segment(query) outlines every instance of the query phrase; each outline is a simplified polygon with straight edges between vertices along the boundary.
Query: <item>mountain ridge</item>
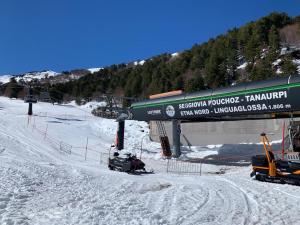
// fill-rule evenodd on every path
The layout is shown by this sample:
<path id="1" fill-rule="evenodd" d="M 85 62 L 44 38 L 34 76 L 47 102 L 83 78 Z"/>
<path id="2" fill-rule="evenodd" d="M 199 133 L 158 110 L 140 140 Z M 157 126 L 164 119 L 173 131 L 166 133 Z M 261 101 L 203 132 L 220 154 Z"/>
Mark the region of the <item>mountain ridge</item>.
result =
<path id="1" fill-rule="evenodd" d="M 275 12 L 256 21 L 248 23 L 238 28 L 231 29 L 227 32 L 200 44 L 195 44 L 192 48 L 176 53 L 166 53 L 146 59 L 127 63 L 116 64 L 102 68 L 92 73 L 86 70 L 86 74 L 80 72 L 76 79 L 69 79 L 65 78 L 58 82 L 49 81 L 44 83 L 48 89 L 54 91 L 63 93 L 54 97 L 61 100 L 89 99 L 104 93 L 111 93 L 131 97 L 146 97 L 152 94 L 180 89 L 189 92 L 212 88 L 229 86 L 240 82 L 260 80 L 280 76 L 286 76 L 292 74 L 300 73 L 300 16 L 294 17 L 290 17 L 285 13 L 279 13 Z M 66 71 L 61 73 L 67 77 L 74 73 Z"/>

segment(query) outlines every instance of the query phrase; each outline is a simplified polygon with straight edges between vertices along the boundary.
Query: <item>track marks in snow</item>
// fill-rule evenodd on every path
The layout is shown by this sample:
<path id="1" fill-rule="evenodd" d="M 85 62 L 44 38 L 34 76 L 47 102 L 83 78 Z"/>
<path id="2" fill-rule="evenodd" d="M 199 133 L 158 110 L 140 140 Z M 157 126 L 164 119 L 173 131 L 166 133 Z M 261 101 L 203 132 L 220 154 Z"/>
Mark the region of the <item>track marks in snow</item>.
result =
<path id="1" fill-rule="evenodd" d="M 41 184 L 41 183 L 35 181 L 29 178 L 29 177 L 19 170 L 11 168 L 5 168 L 1 167 L 0 170 L 1 178 L 0 191 L 1 195 L 0 200 L 0 218 L 1 224 L 29 224 L 29 219 L 25 210 L 29 199 L 33 197 L 37 193 L 36 190 Z"/>
<path id="2" fill-rule="evenodd" d="M 226 179 L 228 182 L 234 185 L 238 188 L 245 193 L 249 200 L 250 206 L 252 210 L 251 217 L 251 224 L 298 224 L 299 219 L 295 213 L 295 211 L 300 203 L 299 199 L 289 196 L 293 193 L 292 188 L 297 193 L 299 187 L 295 187 L 290 185 L 285 185 L 261 182 L 254 180 L 235 176 L 231 177 L 229 175 Z M 286 189 L 291 191 L 288 196 L 281 192 L 282 189 Z"/>
<path id="3" fill-rule="evenodd" d="M 228 174 L 216 176 L 179 176 L 162 173 L 144 176 L 134 176 L 107 170 L 106 166 L 84 161 L 75 154 L 67 157 L 58 152 L 27 125 L 27 116 L 20 114 L 26 112 L 27 108 L 22 102 L 4 101 L 6 108 L 0 112 L 1 116 L 0 125 L 0 142 L 5 151 L 0 154 L 0 224 L 49 224 L 53 225 L 76 224 L 103 224 L 108 225 L 115 224 L 170 225 L 219 224 L 224 225 L 239 224 L 298 224 L 299 187 L 293 187 L 286 185 L 269 184 L 251 180 L 248 176 L 250 169 L 241 169 L 235 174 Z M 87 134 L 99 138 L 94 140 L 96 147 L 102 151 L 106 151 L 114 136 L 115 124 L 108 125 L 110 120 L 75 121 L 59 124 L 51 124 L 49 130 L 59 137 L 66 138 L 68 142 L 75 142 L 78 146 L 82 143 L 80 138 Z M 35 109 L 49 111 L 55 109 L 58 114 L 67 112 L 76 117 L 76 109 L 69 111 L 63 107 L 50 106 L 37 104 Z M 137 138 L 127 146 L 134 148 L 136 143 L 141 143 L 138 139 L 140 131 L 136 125 L 136 133 L 127 134 L 128 141 Z M 50 118 L 39 117 L 39 121 L 42 128 Z M 159 160 L 154 166 L 162 170 Z M 16 111 L 20 112 L 17 116 L 8 113 Z M 150 141 L 146 143 L 150 149 L 155 150 L 150 145 Z"/>

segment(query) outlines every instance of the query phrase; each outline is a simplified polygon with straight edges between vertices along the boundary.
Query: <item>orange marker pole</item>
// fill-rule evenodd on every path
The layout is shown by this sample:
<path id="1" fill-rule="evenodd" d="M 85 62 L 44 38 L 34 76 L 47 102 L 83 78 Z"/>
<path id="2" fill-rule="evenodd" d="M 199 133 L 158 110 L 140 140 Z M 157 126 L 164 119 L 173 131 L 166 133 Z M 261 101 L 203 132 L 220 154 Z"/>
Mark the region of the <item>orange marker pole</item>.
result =
<path id="1" fill-rule="evenodd" d="M 284 153 L 285 149 L 284 151 L 285 140 L 284 142 L 285 136 L 285 121 L 283 121 L 282 134 L 282 160 L 284 160 Z"/>

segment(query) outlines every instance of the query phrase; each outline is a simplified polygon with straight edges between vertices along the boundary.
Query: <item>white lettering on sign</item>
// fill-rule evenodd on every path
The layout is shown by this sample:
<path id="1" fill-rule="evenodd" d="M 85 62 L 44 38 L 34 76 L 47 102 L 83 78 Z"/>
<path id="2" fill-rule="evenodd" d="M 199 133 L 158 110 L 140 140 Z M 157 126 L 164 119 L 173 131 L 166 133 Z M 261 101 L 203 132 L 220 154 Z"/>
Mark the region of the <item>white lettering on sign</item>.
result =
<path id="1" fill-rule="evenodd" d="M 229 113 L 238 112 L 244 112 L 248 110 L 243 106 L 233 106 L 231 107 L 226 107 L 218 108 L 214 108 L 214 113 L 218 114 L 221 113 L 227 113 L 231 112 Z"/>
<path id="2" fill-rule="evenodd" d="M 287 91 L 281 91 L 277 92 L 265 93 L 261 93 L 250 95 L 245 95 L 246 100 L 247 102 L 258 101 L 269 100 L 276 99 L 287 98 Z"/>
<path id="3" fill-rule="evenodd" d="M 198 101 L 194 102 L 186 103 L 179 104 L 179 109 L 183 109 L 194 108 L 203 107 L 207 106 L 207 105 L 206 101 Z"/>
<path id="4" fill-rule="evenodd" d="M 266 105 L 267 104 L 255 104 L 257 105 L 253 104 L 255 105 L 248 105 L 247 107 L 248 111 L 256 111 L 267 110 L 268 109 Z"/>
<path id="5" fill-rule="evenodd" d="M 213 110 L 215 114 L 230 113 L 243 112 L 254 111 L 258 111 L 267 110 L 268 108 L 266 104 L 252 104 L 254 105 L 249 105 L 245 106 L 241 105 L 237 106 L 219 107 L 214 108 Z"/>
<path id="6" fill-rule="evenodd" d="M 194 115 L 193 111 L 189 110 L 190 111 L 180 111 L 181 116 L 193 116 Z"/>
<path id="7" fill-rule="evenodd" d="M 229 97 L 231 98 L 226 98 L 211 100 L 208 101 L 208 105 L 211 106 L 219 105 L 232 104 L 236 104 L 240 102 L 240 101 L 239 97 Z"/>
<path id="8" fill-rule="evenodd" d="M 209 110 L 207 109 L 201 109 L 197 110 L 194 110 L 194 114 L 197 115 L 204 115 L 202 114 L 206 115 L 209 114 Z"/>
<path id="9" fill-rule="evenodd" d="M 160 115 L 161 114 L 161 110 L 159 109 L 155 110 L 153 110 L 147 111 L 147 114 L 150 115 Z"/>

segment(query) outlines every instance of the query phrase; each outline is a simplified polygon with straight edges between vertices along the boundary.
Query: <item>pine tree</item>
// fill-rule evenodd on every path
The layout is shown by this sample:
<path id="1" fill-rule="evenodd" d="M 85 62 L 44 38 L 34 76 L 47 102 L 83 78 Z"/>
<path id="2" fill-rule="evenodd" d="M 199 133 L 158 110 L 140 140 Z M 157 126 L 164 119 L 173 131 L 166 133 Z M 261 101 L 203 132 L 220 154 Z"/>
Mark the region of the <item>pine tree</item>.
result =
<path id="1" fill-rule="evenodd" d="M 207 63 L 205 67 L 205 77 L 207 82 L 209 86 L 214 88 L 220 86 L 224 86 L 226 83 L 225 75 L 226 73 L 226 68 L 224 65 L 224 60 L 226 59 L 223 59 L 218 55 L 220 51 L 220 50 L 216 45 L 212 50 L 211 54 Z"/>
<path id="2" fill-rule="evenodd" d="M 300 16 L 296 16 L 298 17 L 295 17 L 295 22 L 298 26 L 298 33 L 300 36 Z"/>
<path id="3" fill-rule="evenodd" d="M 173 83 L 173 89 L 176 90 L 182 90 L 184 85 L 184 82 L 182 76 L 178 76 L 177 79 L 176 77 Z"/>
<path id="4" fill-rule="evenodd" d="M 255 81 L 267 79 L 275 76 L 275 74 L 270 63 L 265 59 L 262 59 L 258 62 L 257 62 L 255 66 L 254 66 L 250 75 L 250 79 L 253 81 Z"/>
<path id="5" fill-rule="evenodd" d="M 188 80 L 187 79 L 184 85 L 184 91 L 186 92 L 190 92 L 199 91 L 204 89 L 204 82 L 202 77 L 200 76 L 195 77 L 197 78 L 192 78 Z"/>
<path id="6" fill-rule="evenodd" d="M 249 41 L 246 43 L 244 53 L 247 61 L 254 63 L 256 57 L 257 58 L 259 56 L 260 50 L 260 44 L 259 37 L 256 35 L 252 35 Z"/>
<path id="7" fill-rule="evenodd" d="M 280 75 L 293 75 L 298 73 L 297 68 L 298 67 L 294 64 L 293 63 L 291 57 L 286 57 L 283 61 L 281 66 L 282 74 Z"/>
<path id="8" fill-rule="evenodd" d="M 10 98 L 17 98 L 20 91 L 22 91 L 22 87 L 18 85 L 18 84 L 15 78 L 13 76 L 11 79 L 10 77 L 10 81 L 7 87 L 6 88 L 6 92 L 5 90 L 6 95 Z"/>
<path id="9" fill-rule="evenodd" d="M 280 39 L 279 34 L 277 29 L 273 24 L 269 32 L 268 37 L 269 45 L 271 49 L 275 50 L 275 51 L 279 49 Z"/>

